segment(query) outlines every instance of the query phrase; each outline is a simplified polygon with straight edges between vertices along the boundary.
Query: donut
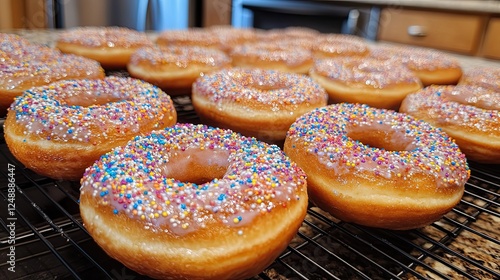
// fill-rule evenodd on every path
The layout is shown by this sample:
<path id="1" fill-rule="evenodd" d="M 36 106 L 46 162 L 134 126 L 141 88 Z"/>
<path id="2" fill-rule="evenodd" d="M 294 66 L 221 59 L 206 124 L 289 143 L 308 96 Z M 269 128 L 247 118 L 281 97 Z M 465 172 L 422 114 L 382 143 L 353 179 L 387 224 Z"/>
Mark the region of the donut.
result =
<path id="1" fill-rule="evenodd" d="M 1 34 L 0 63 L 0 115 L 5 116 L 7 109 L 14 100 L 15 97 L 22 95 L 23 92 L 31 87 L 42 86 L 61 80 L 76 79 L 99 79 L 104 78 L 104 71 L 97 61 L 74 55 L 66 55 L 56 50 L 41 45 L 31 44 L 26 40 L 16 35 Z"/>
<path id="2" fill-rule="evenodd" d="M 178 30 L 177 29 L 171 30 L 166 30 L 159 33 L 156 39 L 156 44 L 163 46 L 198 46 L 211 48 L 220 49 L 220 39 L 211 32 L 204 28 L 191 27 L 193 28 Z"/>
<path id="3" fill-rule="evenodd" d="M 219 49 L 229 54 L 233 47 L 239 45 L 250 42 L 256 41 L 258 37 L 256 31 L 252 28 L 237 28 L 232 26 L 226 25 L 217 25 L 206 28 L 206 30 L 219 40 Z"/>
<path id="4" fill-rule="evenodd" d="M 223 68 L 231 67 L 231 60 L 228 55 L 221 51 L 216 49 L 194 46 L 167 46 L 163 47 L 145 47 L 140 49 L 133 54 L 127 66 L 128 71 L 132 77 L 135 77 L 156 85 L 171 95 L 186 94 L 191 94 L 191 87 L 193 83 L 198 77 Z"/>
<path id="5" fill-rule="evenodd" d="M 469 160 L 485 163 L 500 163 L 500 91 L 495 92 L 484 88 L 468 85 L 446 86 L 440 86 L 436 85 L 427 87 L 420 91 L 407 96 L 401 106 L 400 111 L 426 121 L 442 129 L 454 139 Z"/>
<path id="6" fill-rule="evenodd" d="M 146 136 L 137 136 L 125 146 L 115 148 L 86 170 L 81 182 L 80 211 L 85 227 L 96 242 L 111 256 L 137 272 L 154 278 L 173 279 L 246 279 L 259 273 L 274 261 L 296 234 L 306 214 L 308 201 L 306 178 L 304 172 L 288 159 L 278 146 L 270 145 L 228 130 L 192 124 L 179 124 L 162 130 L 157 130 Z"/>
<path id="7" fill-rule="evenodd" d="M 346 102 L 367 104 L 373 107 L 391 109 L 395 109 L 399 108 L 401 102 L 407 94 L 417 91 L 422 88 L 420 81 L 413 73 L 404 66 L 386 61 L 382 61 L 366 58 L 342 57 L 327 59 L 317 59 L 308 74 L 327 91 L 332 103 Z"/>
<path id="8" fill-rule="evenodd" d="M 15 99 L 10 108 L 4 124 L 5 140 L 10 151 L 25 166 L 39 174 L 51 178 L 69 180 L 78 180 L 82 177 L 84 170 L 102 155 L 116 146 L 124 144 L 136 135 L 172 125 L 176 122 L 176 112 L 169 96 L 157 88 L 148 83 L 130 78 L 108 77 L 104 79 L 92 80 L 71 80 L 59 81 L 45 86 L 31 88 Z"/>
<path id="9" fill-rule="evenodd" d="M 441 85 L 456 84 L 459 80 L 462 74 L 462 70 L 458 60 L 443 52 L 438 50 L 409 46 L 386 46 L 382 45 L 370 49 L 370 56 L 376 59 L 383 60 L 396 60 L 396 62 L 404 65 L 414 72 L 421 81 L 424 86 L 435 84 Z"/>
<path id="10" fill-rule="evenodd" d="M 425 226 L 437 220 L 455 206 L 460 200 L 464 191 L 464 186 L 470 175 L 465 155 L 447 134 L 425 122 L 395 111 L 370 107 L 363 104 L 341 103 L 318 108 L 298 118 L 288 132 L 284 145 L 284 152 L 305 171 L 308 177 L 308 193 L 311 201 L 319 207 L 341 220 L 365 226 L 395 230 L 406 230 Z"/>
<path id="11" fill-rule="evenodd" d="M 264 141 L 277 144 L 283 141 L 289 127 L 297 117 L 315 108 L 327 105 L 327 95 L 321 87 L 305 75 L 289 73 L 271 70 L 233 68 L 231 69 L 224 69 L 199 78 L 193 85 L 192 100 L 193 107 L 197 114 L 204 123 L 223 128 L 228 128 L 248 136 L 253 136 Z"/>
<path id="12" fill-rule="evenodd" d="M 283 28 L 274 28 L 266 31 L 260 32 L 259 37 L 258 35 L 259 40 L 270 41 L 276 43 L 282 40 L 300 40 L 305 39 L 311 41 L 315 40 L 316 38 L 322 34 L 318 30 L 306 27 L 298 26 L 291 26 Z"/>
<path id="13" fill-rule="evenodd" d="M 233 67 L 270 69 L 291 73 L 307 74 L 313 63 L 313 58 L 312 53 L 308 50 L 295 45 L 277 44 L 272 44 L 262 42 L 250 43 L 235 46 L 230 53 L 233 63 Z"/>
<path id="14" fill-rule="evenodd" d="M 489 67 L 483 66 L 485 67 L 474 67 L 469 69 L 464 72 L 460 79 L 458 83 L 460 85 L 470 85 L 480 87 L 491 90 L 496 92 L 500 92 L 500 68 Z"/>
<path id="15" fill-rule="evenodd" d="M 106 69 L 116 69 L 125 68 L 132 54 L 139 48 L 146 46 L 151 46 L 154 44 L 145 33 L 123 27 L 79 27 L 63 31 L 56 41 L 55 46 L 63 52 L 79 55 L 96 60 Z"/>
<path id="16" fill-rule="evenodd" d="M 320 36 L 314 41 L 314 45 L 312 51 L 314 57 L 319 58 L 351 57 L 349 56 L 363 57 L 369 54 L 369 48 L 365 41 L 359 37 L 354 35 L 342 34 L 326 34 Z"/>

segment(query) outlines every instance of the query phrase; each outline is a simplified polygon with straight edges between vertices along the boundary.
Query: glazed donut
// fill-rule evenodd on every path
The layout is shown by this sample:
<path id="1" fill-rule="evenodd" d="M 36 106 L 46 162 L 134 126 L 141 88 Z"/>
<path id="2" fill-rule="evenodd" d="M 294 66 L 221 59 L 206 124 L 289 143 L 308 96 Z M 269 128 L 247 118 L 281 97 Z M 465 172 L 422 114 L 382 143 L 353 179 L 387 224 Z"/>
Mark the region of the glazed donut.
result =
<path id="1" fill-rule="evenodd" d="M 300 40 L 305 39 L 311 41 L 315 40 L 316 38 L 322 34 L 317 30 L 311 28 L 298 26 L 289 26 L 291 27 L 280 28 L 276 28 L 261 32 L 258 37 L 260 41 L 261 40 L 276 43 L 282 40 L 296 40 L 296 39 Z"/>
<path id="2" fill-rule="evenodd" d="M 26 90 L 33 87 L 46 85 L 59 80 L 78 79 L 99 79 L 104 78 L 104 71 L 97 62 L 89 59 L 74 55 L 65 55 L 58 51 L 41 45 L 31 44 L 27 41 L 16 35 L 1 34 L 0 65 L 0 115 L 5 116 L 7 109 L 14 100 L 15 97 L 19 96 Z"/>
<path id="3" fill-rule="evenodd" d="M 104 156 L 86 171 L 81 183 L 80 209 L 84 225 L 94 239 L 109 255 L 135 271 L 154 278 L 173 279 L 246 279 L 261 272 L 284 250 L 299 228 L 305 216 L 308 204 L 305 173 L 289 160 L 278 147 L 248 138 L 231 131 L 190 124 L 178 124 L 172 127 L 156 131 L 149 135 L 136 137 L 124 147 L 119 147 Z"/>
<path id="4" fill-rule="evenodd" d="M 310 71 L 309 75 L 317 82 L 326 89 L 330 97 L 330 101 L 334 103 L 342 102 L 359 103 L 367 104 L 373 107 L 391 109 L 395 109 L 399 108 L 401 102 L 407 94 L 417 91 L 423 87 L 418 78 L 404 66 L 386 61 L 365 58 L 361 59 L 353 57 L 338 57 L 330 59 L 317 59 Z"/>
<path id="5" fill-rule="evenodd" d="M 430 86 L 416 93 L 408 95 L 402 103 L 400 110 L 417 118 L 425 120 L 433 125 L 441 128 L 454 139 L 469 160 L 485 163 L 500 163 L 500 92 L 494 92 L 483 88 L 466 85 L 460 85 L 456 86 Z"/>
<path id="6" fill-rule="evenodd" d="M 220 39 L 211 32 L 204 28 L 196 28 L 194 27 L 183 30 L 166 30 L 160 33 L 156 39 L 156 43 L 161 46 L 198 46 L 211 48 L 220 49 Z"/>
<path id="7" fill-rule="evenodd" d="M 229 54 L 233 47 L 239 45 L 250 42 L 253 42 L 257 40 L 257 34 L 254 29 L 250 28 L 236 28 L 231 26 L 217 25 L 206 28 L 208 32 L 218 39 L 219 43 L 219 49 Z"/>
<path id="8" fill-rule="evenodd" d="M 311 200 L 318 206 L 341 220 L 372 227 L 400 230 L 416 228 L 430 224 L 452 209 L 460 200 L 464 191 L 464 186 L 470 174 L 465 156 L 454 142 L 444 132 L 408 115 L 389 110 L 373 108 L 363 104 L 342 103 L 319 108 L 298 118 L 289 130 L 284 146 L 285 153 L 305 171 L 308 177 L 308 192 Z"/>
<path id="9" fill-rule="evenodd" d="M 145 33 L 122 27 L 78 27 L 62 32 L 56 42 L 55 47 L 66 53 L 76 54 L 96 60 L 106 69 L 114 69 L 125 68 L 132 54 L 139 48 L 146 46 L 152 46 L 153 42 L 148 37 Z"/>
<path id="10" fill-rule="evenodd" d="M 193 46 L 172 46 L 168 47 L 146 47 L 140 49 L 132 55 L 127 67 L 128 71 L 132 77 L 139 78 L 158 86 L 171 95 L 186 94 L 191 94 L 191 87 L 193 83 L 199 76 L 231 66 L 231 59 L 222 51 L 215 49 Z"/>
<path id="11" fill-rule="evenodd" d="M 324 90 L 307 76 L 298 74 L 292 74 L 271 70 L 232 68 L 234 69 L 226 69 L 201 77 L 193 84 L 192 101 L 195 111 L 204 123 L 223 128 L 228 128 L 248 136 L 253 136 L 261 140 L 273 143 L 282 143 L 289 127 L 297 117 L 315 108 L 327 105 L 327 95 Z"/>
<path id="12" fill-rule="evenodd" d="M 16 99 L 9 109 L 4 125 L 5 140 L 9 149 L 16 158 L 27 167 L 41 175 L 58 179 L 79 180 L 83 174 L 84 170 L 102 155 L 116 146 L 124 144 L 134 136 L 171 125 L 176 122 L 176 113 L 169 96 L 150 84 L 130 78 L 109 77 L 101 80 L 72 80 L 56 82 L 46 86 L 32 88 Z"/>
<path id="13" fill-rule="evenodd" d="M 456 84 L 462 75 L 462 70 L 458 60 L 443 52 L 432 49 L 430 49 L 408 46 L 382 46 L 384 45 L 370 48 L 370 56 L 376 59 L 383 60 L 395 60 L 409 68 L 421 81 L 424 86 L 435 84 L 439 84 L 443 85 L 450 84 Z"/>
<path id="14" fill-rule="evenodd" d="M 470 85 L 480 87 L 491 90 L 496 92 L 500 92 L 500 68 L 486 67 L 475 67 L 465 71 L 458 83 L 460 85 Z"/>
<path id="15" fill-rule="evenodd" d="M 312 52 L 315 58 L 324 58 L 347 57 L 355 56 L 358 57 L 363 57 L 369 54 L 369 50 L 368 46 L 364 40 L 359 37 L 353 35 L 343 34 L 328 34 L 324 35 L 318 36 L 317 40 L 314 41 L 314 45 L 312 49 Z"/>
<path id="16" fill-rule="evenodd" d="M 297 46 L 281 44 L 272 44 L 261 42 L 256 43 L 249 43 L 237 46 L 233 48 L 230 54 L 234 67 L 251 68 L 270 69 L 290 73 L 307 74 L 313 63 L 313 58 L 312 53 L 308 50 Z"/>

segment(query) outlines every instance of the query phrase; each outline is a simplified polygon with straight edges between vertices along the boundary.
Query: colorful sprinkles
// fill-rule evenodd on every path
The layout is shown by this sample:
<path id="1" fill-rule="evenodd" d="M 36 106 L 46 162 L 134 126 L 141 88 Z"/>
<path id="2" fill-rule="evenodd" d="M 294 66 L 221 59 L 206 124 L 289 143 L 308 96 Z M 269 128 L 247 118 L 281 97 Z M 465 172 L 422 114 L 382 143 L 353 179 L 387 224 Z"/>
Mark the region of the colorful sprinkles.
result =
<path id="1" fill-rule="evenodd" d="M 367 172 L 377 177 L 389 179 L 394 178 L 401 178 L 406 179 L 418 174 L 434 177 L 438 187 L 445 187 L 449 185 L 463 185 L 469 177 L 470 173 L 465 156 L 451 138 L 439 129 L 433 127 L 424 121 L 420 121 L 408 115 L 389 110 L 377 109 L 365 105 L 357 104 L 342 103 L 320 108 L 302 116 L 291 126 L 287 136 L 297 148 L 304 148 L 309 153 L 318 157 L 320 162 L 338 176 L 353 173 Z M 349 137 L 349 132 L 368 130 L 385 130 L 389 132 L 386 141 L 396 143 L 407 143 L 406 147 L 399 151 L 391 151 L 381 148 L 368 146 L 357 140 Z"/>
<path id="2" fill-rule="evenodd" d="M 172 127 L 156 131 L 146 136 L 137 136 L 125 146 L 116 148 L 105 155 L 91 167 L 87 169 L 81 182 L 81 194 L 89 193 L 103 205 L 109 205 L 109 210 L 118 215 L 125 215 L 144 222 L 144 227 L 154 231 L 165 230 L 180 236 L 206 226 L 215 220 L 231 227 L 241 227 L 251 222 L 253 218 L 271 211 L 277 207 L 285 207 L 299 198 L 299 193 L 305 192 L 306 180 L 305 173 L 286 157 L 279 147 L 261 142 L 253 138 L 244 137 L 232 131 L 192 124 L 178 124 Z M 215 178 L 205 183 L 194 183 L 177 180 L 172 169 L 182 170 L 188 167 L 186 160 L 198 156 L 207 159 L 206 165 L 217 165 L 228 169 L 221 178 Z"/>
<path id="3" fill-rule="evenodd" d="M 141 128 L 149 126 L 153 129 L 162 127 L 165 120 L 172 121 L 176 116 L 175 109 L 169 96 L 157 88 L 148 83 L 130 78 L 108 77 L 101 80 L 69 80 L 56 82 L 42 87 L 35 87 L 25 91 L 23 95 L 16 98 L 10 109 L 15 115 L 15 121 L 23 126 L 25 136 L 55 141 L 91 143 L 95 145 L 108 141 L 112 138 L 138 134 Z"/>

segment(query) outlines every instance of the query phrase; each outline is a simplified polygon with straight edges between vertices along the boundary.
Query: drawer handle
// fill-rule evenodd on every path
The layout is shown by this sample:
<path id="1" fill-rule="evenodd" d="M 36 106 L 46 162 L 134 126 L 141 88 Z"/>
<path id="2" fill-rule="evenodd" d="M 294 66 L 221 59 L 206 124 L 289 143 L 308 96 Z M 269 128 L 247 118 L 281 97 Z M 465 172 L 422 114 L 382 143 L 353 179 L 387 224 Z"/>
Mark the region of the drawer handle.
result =
<path id="1" fill-rule="evenodd" d="M 407 30 L 408 34 L 409 35 L 415 37 L 423 37 L 427 36 L 427 31 L 425 26 L 413 25 L 411 26 L 409 26 Z"/>

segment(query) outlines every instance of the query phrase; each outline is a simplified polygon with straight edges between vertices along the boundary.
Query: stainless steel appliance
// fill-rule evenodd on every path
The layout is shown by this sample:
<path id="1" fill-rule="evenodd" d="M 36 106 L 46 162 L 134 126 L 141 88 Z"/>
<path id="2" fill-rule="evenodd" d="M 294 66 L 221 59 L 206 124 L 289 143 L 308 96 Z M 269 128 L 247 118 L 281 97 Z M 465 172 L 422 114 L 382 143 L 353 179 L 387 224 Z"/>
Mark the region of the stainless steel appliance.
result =
<path id="1" fill-rule="evenodd" d="M 354 34 L 365 38 L 375 40 L 378 28 L 378 22 L 380 15 L 380 8 L 375 6 L 359 5 L 340 3 L 337 1 L 309 1 L 287 0 L 234 0 L 232 8 L 232 24 L 237 27 L 254 27 L 263 29 L 280 28 L 291 26 L 303 26 L 312 28 L 327 33 L 339 33 Z"/>
<path id="2" fill-rule="evenodd" d="M 141 31 L 148 30 L 155 30 L 159 31 L 167 29 L 179 29 L 186 28 L 192 24 L 195 1 L 187 0 L 47 0 L 46 6 L 50 20 L 49 27 L 60 28 L 69 28 L 79 26 L 123 26 Z"/>

